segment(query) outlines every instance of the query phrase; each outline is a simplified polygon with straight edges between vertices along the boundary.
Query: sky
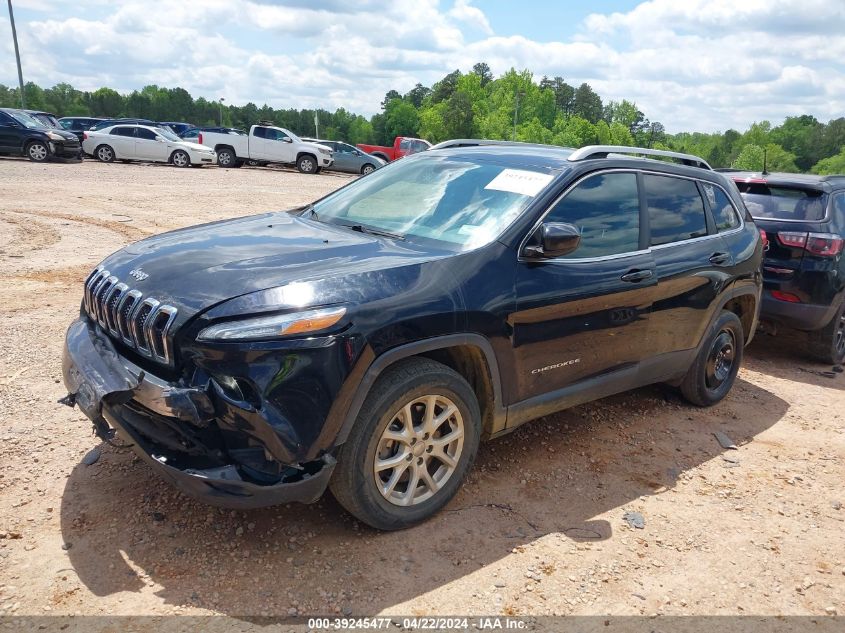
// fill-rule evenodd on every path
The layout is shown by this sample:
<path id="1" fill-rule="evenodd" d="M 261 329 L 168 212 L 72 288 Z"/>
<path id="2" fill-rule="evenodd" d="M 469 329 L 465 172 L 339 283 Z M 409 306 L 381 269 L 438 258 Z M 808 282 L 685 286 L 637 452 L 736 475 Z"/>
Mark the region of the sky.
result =
<path id="1" fill-rule="evenodd" d="M 661 121 L 669 132 L 743 130 L 755 121 L 781 122 L 786 116 L 812 114 L 824 122 L 845 114 L 845 0 L 593 0 L 586 2 L 560 0 L 191 0 L 13 0 L 25 80 L 47 87 L 66 81 L 85 91 L 107 85 L 125 93 L 148 84 L 185 88 L 193 95 L 240 105 L 249 102 L 285 108 L 343 108 L 369 116 L 377 112 L 388 89 L 406 92 L 418 82 L 428 86 L 456 68 L 466 72 L 477 62 L 486 61 L 497 76 L 511 68 L 531 70 L 537 82 L 543 75 L 560 76 L 574 86 L 586 81 L 606 100 L 632 99 L 651 121 Z M 0 5 L 0 84 L 17 85 L 10 25 L 4 6 Z"/>

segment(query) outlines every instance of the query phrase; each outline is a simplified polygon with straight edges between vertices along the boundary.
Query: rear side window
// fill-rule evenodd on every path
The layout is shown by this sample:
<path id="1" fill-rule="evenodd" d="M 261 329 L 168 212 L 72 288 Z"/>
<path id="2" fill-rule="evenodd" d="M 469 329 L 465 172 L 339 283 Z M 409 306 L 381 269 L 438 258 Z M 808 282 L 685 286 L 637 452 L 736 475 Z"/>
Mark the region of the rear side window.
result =
<path id="1" fill-rule="evenodd" d="M 644 175 L 644 182 L 651 234 L 650 244 L 654 246 L 687 240 L 708 235 L 704 205 L 696 183 L 691 180 L 666 176 Z"/>
<path id="2" fill-rule="evenodd" d="M 544 221 L 568 223 L 577 226 L 582 234 L 579 247 L 564 258 L 572 259 L 599 257 L 639 251 L 639 201 L 636 175 L 632 173 L 612 173 L 591 176 L 580 183 L 555 205 Z"/>
<path id="3" fill-rule="evenodd" d="M 714 218 L 717 230 L 721 232 L 727 231 L 736 228 L 741 224 L 737 212 L 729 198 L 721 188 L 707 183 L 701 183 L 705 195 L 710 205 Z"/>
<path id="4" fill-rule="evenodd" d="M 128 127 L 116 127 L 111 130 L 110 135 L 120 136 L 133 137 L 134 135 L 134 128 Z"/>
<path id="5" fill-rule="evenodd" d="M 737 186 L 752 217 L 802 221 L 818 221 L 824 219 L 828 202 L 828 195 L 820 191 L 759 183 L 737 182 Z"/>
<path id="6" fill-rule="evenodd" d="M 258 138 L 266 138 L 267 136 L 267 128 L 260 127 L 256 127 L 254 131 L 254 136 Z"/>

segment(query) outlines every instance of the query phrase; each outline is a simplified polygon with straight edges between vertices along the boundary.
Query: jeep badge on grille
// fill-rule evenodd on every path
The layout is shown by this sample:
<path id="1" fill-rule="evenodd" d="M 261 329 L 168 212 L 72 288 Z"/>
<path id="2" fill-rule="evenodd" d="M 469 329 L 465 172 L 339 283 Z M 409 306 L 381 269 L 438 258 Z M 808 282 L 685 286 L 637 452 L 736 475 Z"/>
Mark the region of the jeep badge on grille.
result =
<path id="1" fill-rule="evenodd" d="M 141 269 L 137 268 L 130 271 L 129 274 L 138 281 L 142 281 L 149 277 L 149 275 Z"/>

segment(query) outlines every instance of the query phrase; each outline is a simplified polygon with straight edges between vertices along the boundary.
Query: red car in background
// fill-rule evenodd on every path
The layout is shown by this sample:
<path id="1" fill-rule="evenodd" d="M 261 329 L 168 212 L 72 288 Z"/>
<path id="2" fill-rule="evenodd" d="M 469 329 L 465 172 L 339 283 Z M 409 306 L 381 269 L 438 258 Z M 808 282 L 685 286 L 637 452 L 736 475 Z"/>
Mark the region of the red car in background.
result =
<path id="1" fill-rule="evenodd" d="M 408 137 L 399 136 L 395 138 L 393 146 L 382 146 L 362 144 L 357 144 L 357 148 L 367 153 L 380 158 L 388 162 L 395 160 L 404 156 L 424 151 L 430 148 L 431 144 L 425 140 Z"/>

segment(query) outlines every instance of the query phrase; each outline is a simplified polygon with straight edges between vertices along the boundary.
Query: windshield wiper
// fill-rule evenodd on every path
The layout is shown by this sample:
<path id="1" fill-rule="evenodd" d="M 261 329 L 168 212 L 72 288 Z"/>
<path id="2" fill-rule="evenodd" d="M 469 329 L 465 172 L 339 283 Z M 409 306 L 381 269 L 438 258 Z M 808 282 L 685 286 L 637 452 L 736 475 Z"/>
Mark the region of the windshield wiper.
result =
<path id="1" fill-rule="evenodd" d="M 374 235 L 387 237 L 399 240 L 404 240 L 405 236 L 401 234 L 395 233 L 382 229 L 361 224 L 340 224 L 354 231 Z"/>

